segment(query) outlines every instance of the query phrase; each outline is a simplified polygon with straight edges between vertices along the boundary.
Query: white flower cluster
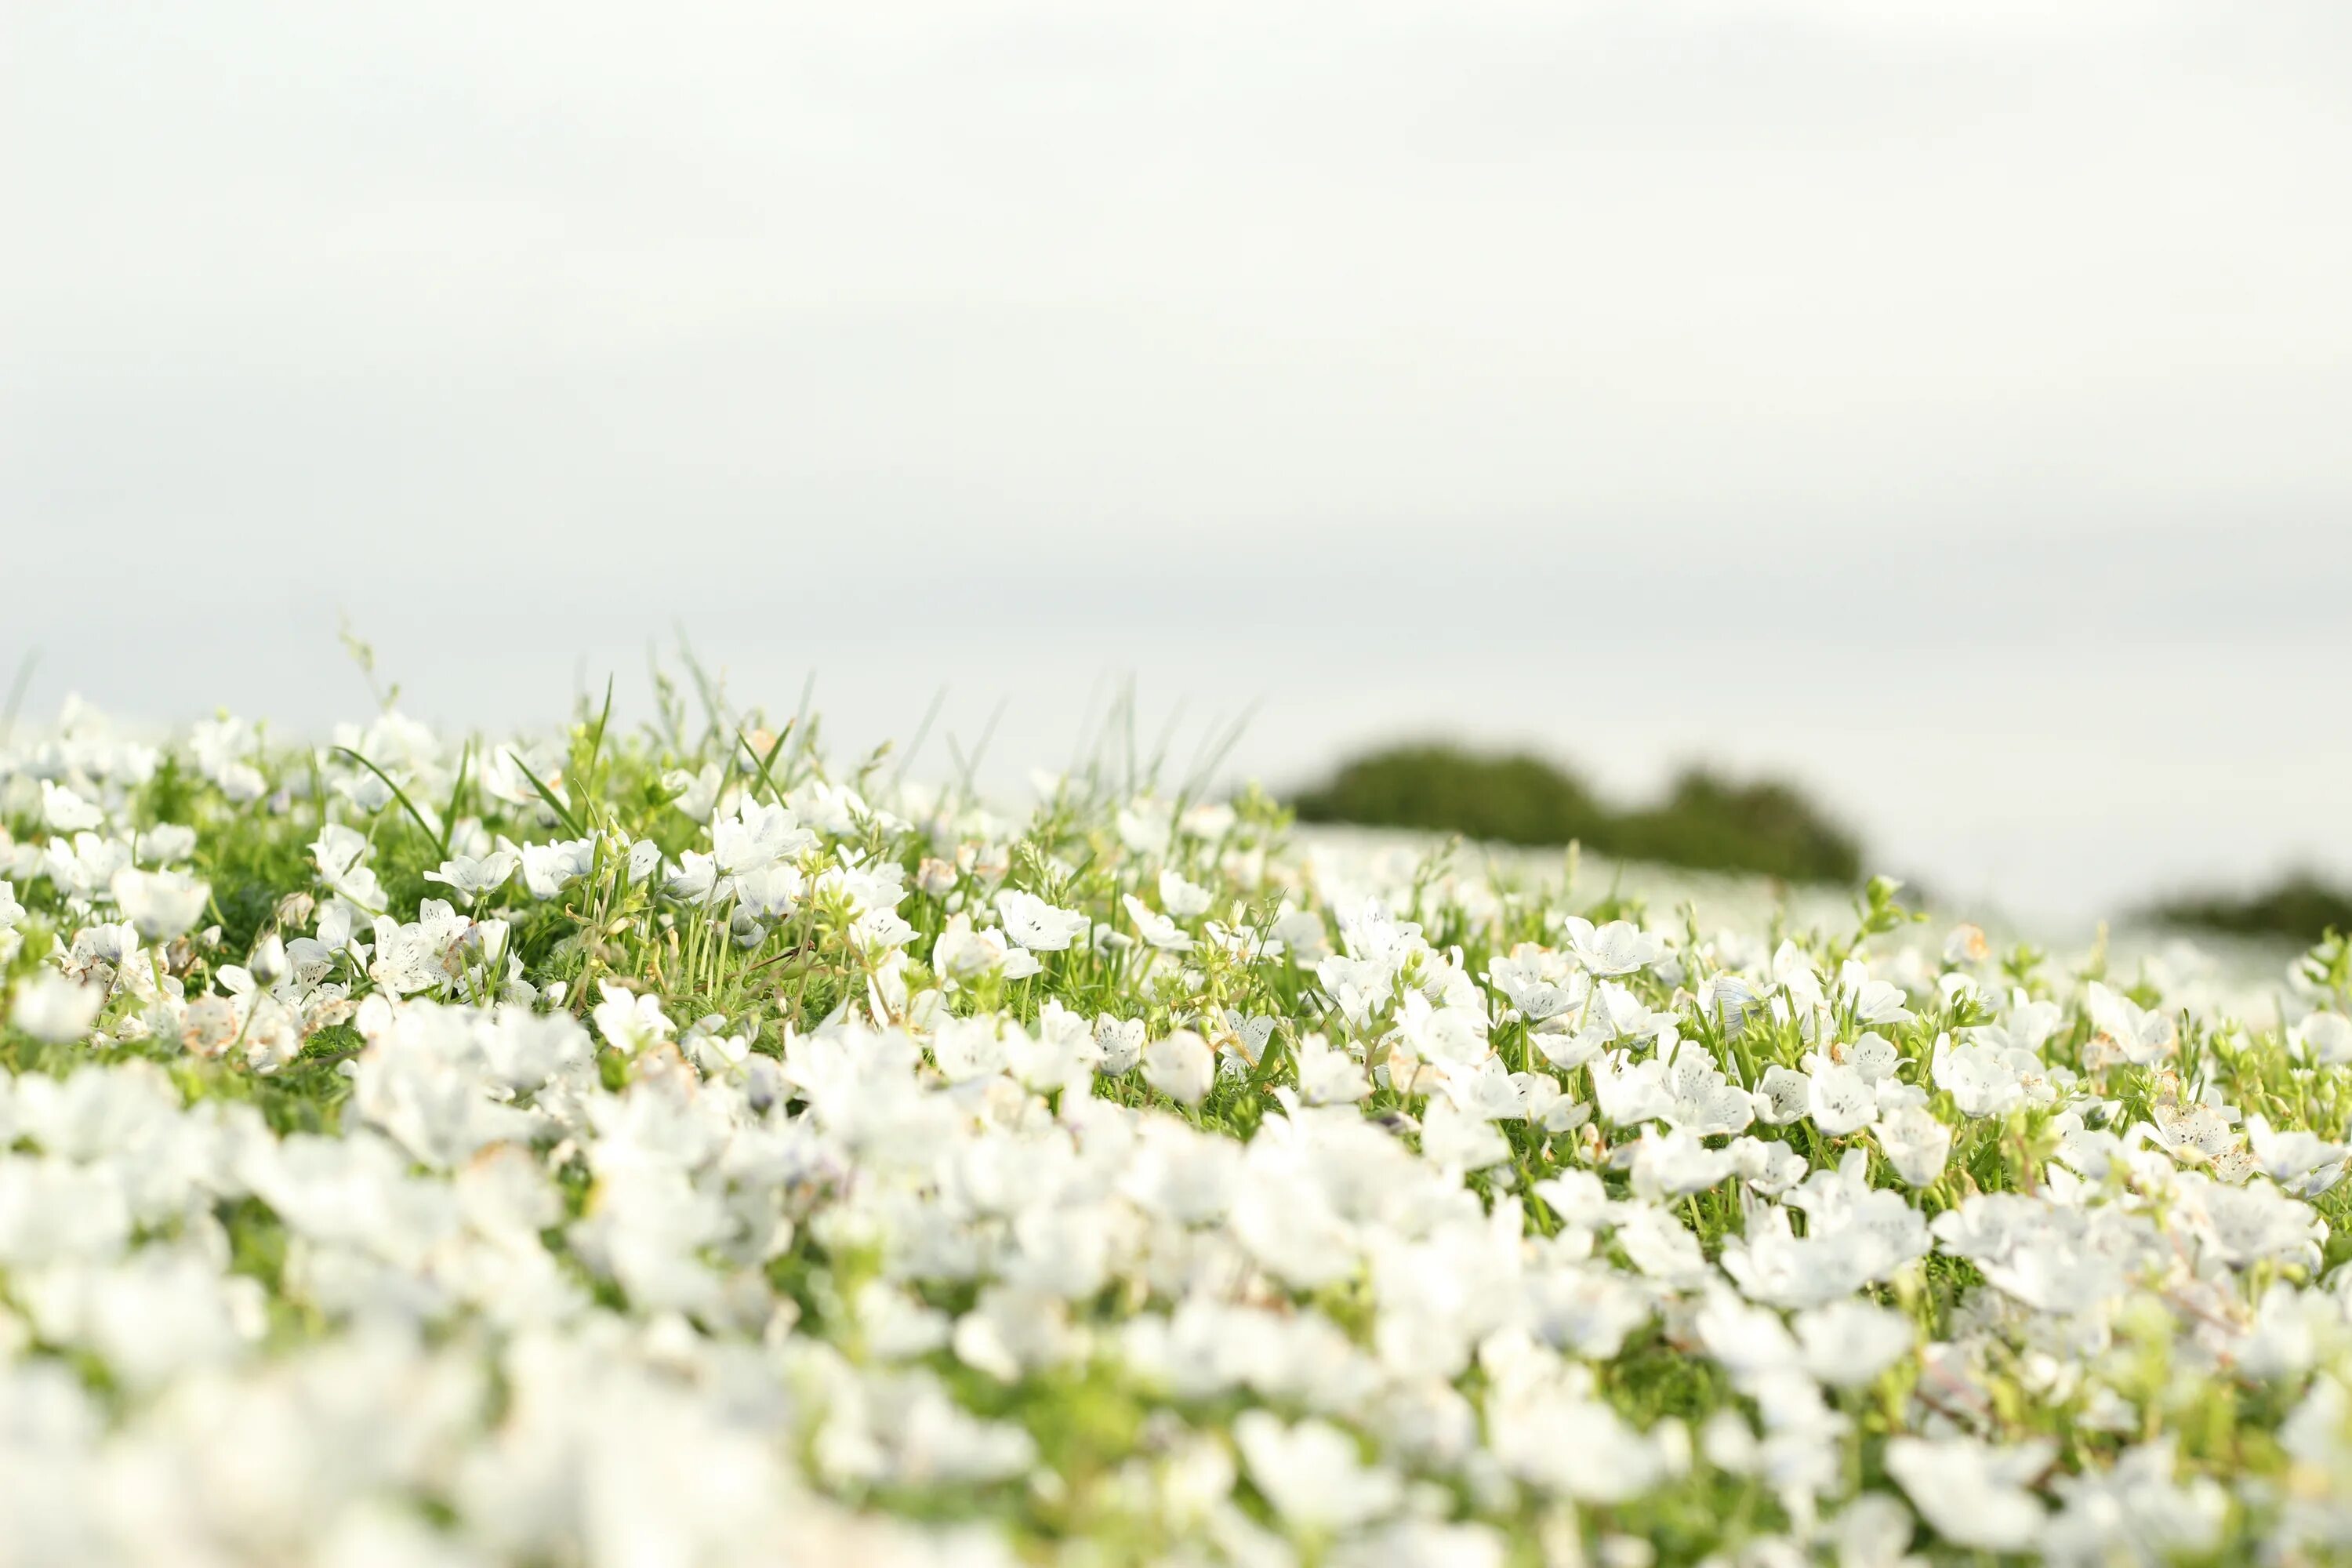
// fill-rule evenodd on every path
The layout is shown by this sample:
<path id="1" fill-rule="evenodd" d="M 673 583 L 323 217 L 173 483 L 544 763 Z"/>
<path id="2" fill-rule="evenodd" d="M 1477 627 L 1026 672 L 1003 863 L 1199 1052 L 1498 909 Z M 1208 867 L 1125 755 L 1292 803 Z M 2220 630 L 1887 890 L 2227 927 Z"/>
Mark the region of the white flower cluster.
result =
<path id="1" fill-rule="evenodd" d="M 621 741 L 595 718 L 558 744 L 457 742 L 389 713 L 311 754 L 225 719 L 164 748 L 125 742 L 78 710 L 51 739 L 0 755 L 0 1563 L 998 1563 L 1907 1564 L 2010 1553 L 2074 1565 L 2352 1554 L 2352 1273 L 2339 1231 L 2352 1109 L 2352 950 L 2331 942 L 2290 973 L 2284 1026 L 2256 1030 L 2124 974 L 1992 952 L 1973 927 L 1927 944 L 1882 882 L 1840 928 L 1756 937 L 1449 863 L 1297 850 L 1272 802 L 1173 800 L 1094 775 L 1052 780 L 1027 822 L 822 757 L 751 722 Z"/>

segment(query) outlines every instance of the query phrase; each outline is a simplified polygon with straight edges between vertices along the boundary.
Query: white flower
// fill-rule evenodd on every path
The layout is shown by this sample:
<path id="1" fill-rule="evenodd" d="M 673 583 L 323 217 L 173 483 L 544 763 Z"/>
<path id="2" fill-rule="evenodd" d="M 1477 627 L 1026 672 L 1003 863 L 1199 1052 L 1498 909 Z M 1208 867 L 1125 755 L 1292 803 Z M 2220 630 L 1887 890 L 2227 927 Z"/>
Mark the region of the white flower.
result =
<path id="1" fill-rule="evenodd" d="M 1898 1047 L 1883 1035 L 1871 1031 L 1864 1034 L 1849 1045 L 1834 1047 L 1832 1052 L 1842 1052 L 1846 1062 L 1866 1083 L 1878 1084 L 1896 1069 L 1902 1060 Z"/>
<path id="2" fill-rule="evenodd" d="M 1529 1037 L 1547 1060 L 1565 1072 L 1590 1063 L 1620 1037 L 1609 1007 L 1595 1004 L 1571 1031 L 1567 1016 L 1557 1016 L 1538 1025 Z"/>
<path id="3" fill-rule="evenodd" d="M 2143 1010 L 2135 1002 L 2098 982 L 2091 982 L 2085 989 L 2085 1005 L 2097 1032 L 2085 1049 L 2085 1059 L 2095 1066 L 2118 1061 L 2150 1067 L 2178 1049 L 2178 1029 L 2172 1014 L 2160 1010 Z"/>
<path id="4" fill-rule="evenodd" d="M 1099 1052 L 1098 1071 L 1108 1075 L 1122 1074 L 1133 1068 L 1140 1058 L 1145 1031 L 1144 1020 L 1138 1018 L 1122 1020 L 1104 1013 L 1097 1016 L 1094 1027 L 1094 1038 Z"/>
<path id="5" fill-rule="evenodd" d="M 1272 926 L 1271 936 L 1286 948 L 1301 965 L 1313 966 L 1330 955 L 1328 935 L 1321 915 L 1315 910 L 1293 909 L 1279 916 Z"/>
<path id="6" fill-rule="evenodd" d="M 1631 1126 L 1673 1116 L 1675 1103 L 1667 1083 L 1667 1062 L 1656 1057 L 1635 1064 L 1625 1052 L 1613 1052 L 1594 1059 L 1590 1067 L 1601 1118 L 1614 1126 Z"/>
<path id="7" fill-rule="evenodd" d="M 2155 1564 L 2208 1554 L 2218 1545 L 2228 1508 L 2227 1495 L 2212 1479 L 2200 1476 L 2185 1485 L 2174 1481 L 2174 1441 L 2168 1436 L 2124 1452 L 2106 1471 L 2054 1477 L 2052 1484 L 2063 1506 L 2044 1531 L 2040 1545 L 2049 1563 L 2095 1568 L 2116 1563 Z"/>
<path id="8" fill-rule="evenodd" d="M 1207 912 L 1213 902 L 1213 896 L 1208 889 L 1189 881 L 1172 868 L 1161 870 L 1158 882 L 1161 904 L 1170 915 L 1180 920 L 1195 918 Z"/>
<path id="9" fill-rule="evenodd" d="M 1392 1470 L 1363 1462 L 1354 1439 L 1324 1421 L 1309 1417 L 1290 1427 L 1266 1411 L 1253 1409 L 1243 1412 L 1233 1423 L 1233 1433 L 1252 1482 L 1292 1527 L 1314 1532 L 1336 1532 L 1352 1529 L 1389 1513 L 1402 1499 L 1402 1482 Z"/>
<path id="10" fill-rule="evenodd" d="M 1596 928 L 1589 920 L 1571 915 L 1563 922 L 1573 951 L 1591 973 L 1599 978 L 1633 973 L 1655 963 L 1664 951 L 1663 941 L 1622 920 Z"/>
<path id="11" fill-rule="evenodd" d="M 698 773 L 677 768 L 667 770 L 661 776 L 661 785 L 674 808 L 696 821 L 707 820 L 715 809 L 719 797 L 723 778 L 718 763 L 707 763 Z"/>
<path id="12" fill-rule="evenodd" d="M 95 925 L 77 931 L 60 966 L 68 979 L 106 981 L 123 970 L 142 946 L 135 928 L 126 921 Z"/>
<path id="13" fill-rule="evenodd" d="M 1808 1095 L 1809 1111 L 1816 1126 L 1826 1136 L 1842 1137 L 1868 1126 L 1876 1115 L 1876 1100 L 1868 1085 L 1852 1067 L 1833 1064 L 1818 1067 L 1811 1074 Z"/>
<path id="14" fill-rule="evenodd" d="M 20 987 L 12 1001 L 9 1020 L 14 1026 L 38 1040 L 55 1045 L 79 1039 L 87 1034 L 106 997 L 102 987 L 77 984 L 53 973 L 44 973 Z"/>
<path id="15" fill-rule="evenodd" d="M 1003 920 L 1004 931 L 1010 941 L 1031 952 L 1064 951 L 1089 931 L 1091 922 L 1085 914 L 1056 908 L 1033 894 L 1011 889 L 999 889 L 993 901 Z"/>
<path id="16" fill-rule="evenodd" d="M 1407 991 L 1395 1016 L 1397 1035 L 1414 1054 L 1428 1061 L 1474 1065 L 1490 1056 L 1492 1048 L 1486 1037 L 1488 1024 L 1483 1012 L 1469 1006 L 1433 1005 L 1420 990 Z"/>
<path id="17" fill-rule="evenodd" d="M 1145 1047 L 1140 1057 L 1145 1081 L 1156 1090 L 1187 1106 L 1197 1105 L 1207 1096 L 1213 1079 L 1214 1060 L 1207 1044 L 1197 1033 L 1181 1029 Z"/>
<path id="18" fill-rule="evenodd" d="M 1331 1104 L 1349 1103 L 1362 1100 L 1370 1094 L 1371 1085 L 1360 1064 L 1345 1050 L 1332 1047 L 1320 1034 L 1309 1034 L 1300 1041 L 1297 1055 L 1299 1092 L 1307 1104 Z"/>
<path id="19" fill-rule="evenodd" d="M 1540 1071 L 1515 1073 L 1510 1076 L 1528 1121 L 1553 1135 L 1576 1131 L 1591 1119 L 1592 1107 L 1571 1098 L 1556 1079 Z"/>
<path id="20" fill-rule="evenodd" d="M 209 885 L 183 872 L 171 870 L 144 871 L 126 868 L 113 876 L 110 888 L 119 909 L 148 941 L 163 941 L 188 931 L 203 914 L 210 897 Z"/>
<path id="21" fill-rule="evenodd" d="M 950 1081 L 960 1083 L 999 1074 L 1006 1068 L 1007 1059 L 1001 1020 L 992 1015 L 966 1018 L 947 1017 L 940 1021 L 931 1043 L 933 1062 Z"/>
<path id="22" fill-rule="evenodd" d="M 601 1000 L 591 1013 L 596 1026 L 609 1044 L 625 1054 L 634 1056 L 673 1037 L 676 1026 L 661 1008 L 659 996 L 650 994 L 638 994 L 613 981 L 599 981 Z"/>
<path id="23" fill-rule="evenodd" d="M 1899 1312 L 1861 1300 L 1849 1299 L 1800 1312 L 1793 1321 L 1806 1371 L 1816 1379 L 1838 1389 L 1866 1386 L 1912 1349 L 1916 1335 L 1911 1321 Z"/>
<path id="24" fill-rule="evenodd" d="M 1890 983 L 1871 978 L 1858 962 L 1849 959 L 1840 971 L 1839 992 L 1841 1003 L 1851 1008 L 1855 1020 L 1871 1026 L 1906 1023 L 1915 1019 L 1901 988 Z"/>
<path id="25" fill-rule="evenodd" d="M 1147 944 L 1156 949 L 1172 952 L 1189 952 L 1192 945 L 1192 938 L 1168 916 L 1153 910 L 1132 894 L 1123 896 L 1122 902 Z"/>
<path id="26" fill-rule="evenodd" d="M 246 968 L 255 983 L 264 990 L 273 988 L 289 973 L 290 963 L 287 945 L 279 932 L 270 931 L 257 943 L 248 957 Z"/>
<path id="27" fill-rule="evenodd" d="M 2244 1268 L 2266 1259 L 2284 1263 L 2299 1261 L 2315 1268 L 2327 1226 L 2309 1205 L 2258 1181 L 2233 1187 L 2193 1172 L 2183 1172 L 2178 1179 L 2174 1216 L 2184 1229 L 2199 1237 L 2212 1255 L 2233 1268 Z"/>
<path id="28" fill-rule="evenodd" d="M 1728 1147 L 1734 1158 L 1735 1171 L 1751 1190 L 1771 1197 L 1782 1194 L 1804 1177 L 1809 1167 L 1802 1154 L 1788 1144 L 1749 1137 L 1736 1138 Z"/>
<path id="29" fill-rule="evenodd" d="M 1533 1389 L 1488 1401 L 1492 1450 L 1505 1470 L 1530 1483 L 1582 1501 L 1603 1504 L 1627 1501 L 1663 1480 L 1669 1466 L 1658 1445 L 1627 1425 L 1613 1410 L 1597 1401 L 1544 1389 Z"/>
<path id="30" fill-rule="evenodd" d="M 43 820 L 54 831 L 67 834 L 102 827 L 106 815 L 99 806 L 85 800 L 70 788 L 44 778 L 39 784 Z"/>
<path id="31" fill-rule="evenodd" d="M 954 981 L 975 979 L 1002 966 L 1011 950 L 1001 930 L 975 931 L 970 915 L 961 911 L 951 917 L 935 942 L 929 964 L 941 980 Z"/>
<path id="32" fill-rule="evenodd" d="M 720 873 L 732 874 L 760 869 L 796 857 L 815 844 L 815 834 L 800 826 L 793 811 L 775 804 L 746 801 L 733 816 L 719 818 L 712 825 L 712 857 Z"/>
<path id="33" fill-rule="evenodd" d="M 2315 1011 L 2289 1031 L 2289 1040 L 2309 1062 L 2318 1066 L 2341 1066 L 2352 1062 L 2352 1018 L 2333 1011 Z"/>
<path id="34" fill-rule="evenodd" d="M 1999 1047 L 1980 1043 L 1954 1047 L 1948 1036 L 1939 1035 L 1935 1044 L 1931 1062 L 1931 1077 L 1936 1085 L 1951 1094 L 1962 1114 L 1972 1117 L 1999 1116 L 2025 1102 L 2027 1091 L 2009 1054 Z"/>
<path id="35" fill-rule="evenodd" d="M 1633 1151 L 1632 1178 L 1635 1194 L 1650 1202 L 1669 1201 L 1715 1187 L 1734 1172 L 1738 1157 L 1728 1149 L 1709 1148 L 1690 1131 L 1676 1130 L 1661 1136 L 1646 1129 Z"/>
<path id="36" fill-rule="evenodd" d="M 584 837 L 575 839 L 525 845 L 520 851 L 520 865 L 526 889 L 534 899 L 553 900 L 566 885 L 588 875 L 593 870 L 596 845 L 593 837 Z"/>
<path id="37" fill-rule="evenodd" d="M 845 935 L 862 952 L 869 954 L 903 947 L 916 936 L 915 929 L 893 909 L 876 908 L 860 914 L 852 923 Z"/>
<path id="38" fill-rule="evenodd" d="M 1499 1056 L 1488 1056 L 1474 1067 L 1456 1062 L 1438 1062 L 1438 1088 L 1458 1108 L 1485 1121 L 1517 1120 L 1526 1116 L 1526 1102 L 1521 1089 Z"/>
<path id="39" fill-rule="evenodd" d="M 1712 1056 L 1698 1041 L 1662 1037 L 1660 1044 L 1666 1068 L 1666 1086 L 1673 1102 L 1664 1119 L 1672 1125 L 1698 1136 L 1740 1132 L 1751 1124 L 1756 1111 L 1750 1096 L 1730 1085 Z"/>
<path id="40" fill-rule="evenodd" d="M 1709 1355 L 1724 1368 L 1738 1388 L 1751 1393 L 1765 1382 L 1790 1374 L 1799 1368 L 1800 1351 L 1778 1312 L 1747 1304 L 1717 1284 L 1710 1286 L 1705 1303 L 1692 1321 Z"/>
<path id="41" fill-rule="evenodd" d="M 520 865 L 520 857 L 511 849 L 497 848 L 479 858 L 461 855 L 446 859 L 437 869 L 424 873 L 425 879 L 441 882 L 469 902 L 500 887 Z"/>
<path id="42" fill-rule="evenodd" d="M 1581 1004 L 1590 992 L 1591 984 L 1581 971 L 1570 969 L 1559 955 L 1532 944 L 1521 943 L 1507 956 L 1495 959 L 1490 964 L 1487 977 L 1528 1022 L 1538 1023 L 1559 1016 Z"/>
<path id="43" fill-rule="evenodd" d="M 372 847 L 365 837 L 343 824 L 325 824 L 310 847 L 320 881 L 343 900 L 371 913 L 383 911 L 386 901 L 374 872 L 364 864 Z"/>
<path id="44" fill-rule="evenodd" d="M 375 921 L 375 956 L 368 970 L 370 977 L 384 991 L 403 996 L 445 985 L 465 970 L 464 957 L 459 945 L 473 929 L 473 922 L 457 915 L 451 906 L 444 900 L 427 900 L 421 903 L 418 921 L 405 925 L 383 916 Z"/>
<path id="45" fill-rule="evenodd" d="M 1836 1568 L 1927 1568 L 1927 1559 L 1907 1552 L 1916 1528 L 1911 1515 L 1897 1500 L 1880 1491 L 1860 1495 L 1843 1508 L 1832 1523 L 1830 1532 L 1836 1543 Z"/>
<path id="46" fill-rule="evenodd" d="M 1812 1087 L 1810 1078 L 1779 1063 L 1767 1068 L 1752 1098 L 1757 1119 L 1769 1126 L 1787 1126 L 1803 1119 L 1810 1109 Z"/>
<path id="47" fill-rule="evenodd" d="M 166 823 L 139 832 L 134 840 L 134 856 L 139 861 L 152 865 L 165 865 L 188 859 L 194 852 L 198 840 L 196 830 L 192 826 Z"/>
<path id="48" fill-rule="evenodd" d="M 2321 1195 L 2339 1183 L 2352 1165 L 2352 1148 L 2325 1141 L 2305 1129 L 2273 1130 L 2266 1118 L 2257 1115 L 2248 1121 L 2247 1133 L 2254 1158 L 2264 1172 L 2294 1197 L 2308 1199 Z"/>
<path id="49" fill-rule="evenodd" d="M 797 912 L 807 882 L 799 867 L 785 862 L 736 874 L 731 882 L 738 913 L 766 927 L 788 919 Z"/>
<path id="50" fill-rule="evenodd" d="M 1909 1106 L 1881 1116 L 1874 1131 L 1881 1149 L 1904 1182 L 1916 1188 L 1934 1183 L 1945 1168 L 1953 1140 L 1953 1131 L 1923 1106 Z"/>
<path id="51" fill-rule="evenodd" d="M 1425 1160 L 1449 1170 L 1478 1170 L 1510 1159 L 1510 1144 L 1486 1118 L 1460 1108 L 1450 1100 L 1432 1100 L 1422 1121 L 1422 1148 Z"/>
<path id="52" fill-rule="evenodd" d="M 1885 1452 L 1887 1470 L 1934 1529 L 1955 1545 L 1997 1552 L 2023 1552 L 2037 1542 L 2046 1516 L 2041 1504 L 2027 1489 L 2049 1468 L 2057 1452 L 2054 1443 L 2039 1438 L 2008 1448 L 1958 1436 L 1934 1439 L 1900 1436 L 1890 1440 Z"/>

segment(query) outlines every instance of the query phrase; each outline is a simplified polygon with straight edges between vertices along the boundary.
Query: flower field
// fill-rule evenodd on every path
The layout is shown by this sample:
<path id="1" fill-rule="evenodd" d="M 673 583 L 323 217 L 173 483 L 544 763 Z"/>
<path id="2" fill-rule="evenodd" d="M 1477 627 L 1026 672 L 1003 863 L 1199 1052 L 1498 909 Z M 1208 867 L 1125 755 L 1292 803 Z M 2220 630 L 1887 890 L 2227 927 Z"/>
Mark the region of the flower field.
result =
<path id="1" fill-rule="evenodd" d="M 606 708 L 540 739 L 443 735 L 389 711 L 310 748 L 226 717 L 152 744 L 80 711 L 0 754 L 0 1564 L 655 1565 L 777 1563 L 1513 1564 L 2321 1563 L 2352 1557 L 2351 946 L 2333 940 L 2269 979 L 2267 1013 L 2230 1012 L 2104 952 L 2063 960 L 1909 913 L 1888 881 L 1836 903 L 1647 901 L 1562 859 L 1514 866 L 1441 845 L 1407 856 L 1297 831 L 1261 793 L 1223 797 L 1109 747 L 1015 813 L 877 756 L 827 759 L 813 727 L 665 700 L 631 732 Z"/>

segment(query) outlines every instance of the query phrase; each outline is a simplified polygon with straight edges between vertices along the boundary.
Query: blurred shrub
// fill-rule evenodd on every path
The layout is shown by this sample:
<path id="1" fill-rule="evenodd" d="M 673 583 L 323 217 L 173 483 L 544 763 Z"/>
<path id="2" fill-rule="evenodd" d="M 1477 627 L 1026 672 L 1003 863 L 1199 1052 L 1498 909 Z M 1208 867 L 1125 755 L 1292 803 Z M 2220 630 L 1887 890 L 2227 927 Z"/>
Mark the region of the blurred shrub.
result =
<path id="1" fill-rule="evenodd" d="M 2159 923 L 2243 934 L 2284 936 L 2307 943 L 2317 943 L 2330 930 L 2352 933 L 2352 894 L 2323 883 L 2309 872 L 2295 872 L 2271 889 L 2250 896 L 2188 895 L 2158 904 L 2147 911 L 2148 918 Z"/>
<path id="2" fill-rule="evenodd" d="M 1609 818 L 1580 781 L 1545 761 L 1525 754 L 1483 756 L 1439 745 L 1419 744 L 1388 749 L 1347 762 L 1326 785 L 1299 796 L 1294 806 L 1302 820 L 1460 832 L 1472 838 L 1523 845 L 1565 844 L 1570 838 L 1589 840 Z"/>
<path id="3" fill-rule="evenodd" d="M 1679 777 L 1663 805 L 1618 816 L 1593 847 L 1612 855 L 1697 868 L 1757 872 L 1797 881 L 1853 881 L 1860 877 L 1861 857 L 1858 842 L 1789 784 L 1769 781 L 1738 784 L 1700 770 L 1692 770 Z"/>
<path id="4" fill-rule="evenodd" d="M 1601 853 L 1705 869 L 1761 873 L 1791 880 L 1853 881 L 1860 875 L 1860 851 L 1853 837 L 1791 787 L 1776 782 L 1737 783 L 1696 768 L 1680 775 L 1662 803 L 1621 813 L 1598 801 L 1579 778 L 1547 761 L 1522 753 L 1489 755 L 1422 742 L 1386 749 L 1347 762 L 1326 784 L 1300 795 L 1293 804 L 1300 820 L 1457 832 L 1475 839 L 1533 846 L 1560 845 L 1574 839 Z"/>

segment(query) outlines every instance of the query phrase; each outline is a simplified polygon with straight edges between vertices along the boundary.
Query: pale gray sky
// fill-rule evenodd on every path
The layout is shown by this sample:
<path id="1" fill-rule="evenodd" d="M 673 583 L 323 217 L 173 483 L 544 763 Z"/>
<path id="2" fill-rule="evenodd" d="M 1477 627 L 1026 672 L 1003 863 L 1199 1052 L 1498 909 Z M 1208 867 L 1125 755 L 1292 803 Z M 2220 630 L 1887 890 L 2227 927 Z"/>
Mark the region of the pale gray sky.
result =
<path id="1" fill-rule="evenodd" d="M 38 647 L 37 710 L 75 688 L 112 710 L 168 721 L 225 706 L 311 726 L 366 703 L 333 638 L 339 611 L 375 639 L 420 713 L 466 722 L 554 716 L 582 668 L 635 682 L 646 643 L 682 620 L 740 695 L 789 708 L 812 666 L 832 723 L 857 738 L 909 731 L 937 686 L 967 740 L 1003 698 L 1002 763 L 1061 758 L 1099 675 L 1133 672 L 1150 710 L 1258 710 L 1240 765 L 1289 784 L 1362 739 L 1431 729 L 1552 749 L 1628 790 L 1695 753 L 1801 775 L 1856 818 L 1886 864 L 2031 909 L 2084 912 L 2189 878 L 2254 877 L 2303 856 L 2352 869 L 2346 669 L 2352 659 L 2352 13 L 2335 4 L 1542 4 L 710 5 L 0 5 L 0 655 Z"/>

